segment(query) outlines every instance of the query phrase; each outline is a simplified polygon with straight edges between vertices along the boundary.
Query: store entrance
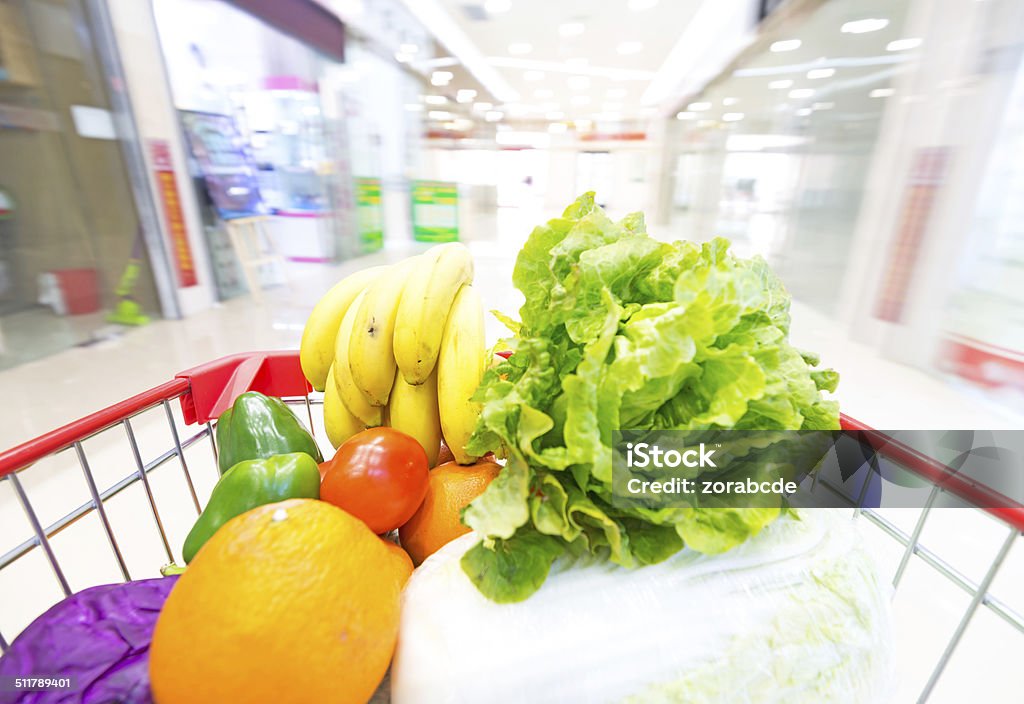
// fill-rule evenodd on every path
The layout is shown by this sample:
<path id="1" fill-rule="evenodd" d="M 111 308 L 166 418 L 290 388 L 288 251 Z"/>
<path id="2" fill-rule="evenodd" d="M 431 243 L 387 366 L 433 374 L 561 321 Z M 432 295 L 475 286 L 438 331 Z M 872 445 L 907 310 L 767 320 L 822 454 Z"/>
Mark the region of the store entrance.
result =
<path id="1" fill-rule="evenodd" d="M 136 275 L 130 294 L 140 315 L 154 316 L 159 309 L 154 281 L 138 241 L 139 223 L 113 113 L 94 46 L 87 3 L 77 0 L 6 0 L 0 3 L 0 370 L 94 340 L 111 331 L 110 315 L 118 304 L 117 288 L 129 266 Z"/>

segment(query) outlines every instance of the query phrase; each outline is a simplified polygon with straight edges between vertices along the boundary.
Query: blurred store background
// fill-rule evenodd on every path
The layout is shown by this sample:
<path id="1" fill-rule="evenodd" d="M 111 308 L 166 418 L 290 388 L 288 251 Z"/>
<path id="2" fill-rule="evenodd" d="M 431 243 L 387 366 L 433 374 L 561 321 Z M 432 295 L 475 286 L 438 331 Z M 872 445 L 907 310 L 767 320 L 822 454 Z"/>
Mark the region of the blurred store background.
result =
<path id="1" fill-rule="evenodd" d="M 642 209 L 657 237 L 703 240 L 725 234 L 743 254 L 762 254 L 778 270 L 800 306 L 807 336 L 886 366 L 871 400 L 884 410 L 888 377 L 926 378 L 921 406 L 965 403 L 1011 425 L 1024 418 L 1024 124 L 1024 5 L 1016 0 L 313 0 L 0 0 L 0 371 L 17 404 L 30 402 L 39 367 L 54 355 L 176 338 L 173 326 L 146 338 L 143 330 L 221 315 L 265 316 L 297 342 L 301 316 L 275 318 L 274 307 L 303 306 L 287 293 L 304 282 L 328 282 L 361 259 L 457 237 L 507 264 L 533 225 L 589 189 L 614 215 Z M 244 350 L 251 340 L 226 340 L 216 350 Z M 47 428 L 28 424 L 11 441 Z"/>

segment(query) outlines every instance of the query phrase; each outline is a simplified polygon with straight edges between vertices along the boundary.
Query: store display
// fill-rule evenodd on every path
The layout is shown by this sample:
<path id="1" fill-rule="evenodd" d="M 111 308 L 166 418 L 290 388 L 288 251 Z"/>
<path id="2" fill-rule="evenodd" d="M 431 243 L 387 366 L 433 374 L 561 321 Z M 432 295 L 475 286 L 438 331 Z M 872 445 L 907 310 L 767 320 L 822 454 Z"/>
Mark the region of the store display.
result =
<path id="1" fill-rule="evenodd" d="M 357 177 L 355 181 L 355 194 L 357 210 L 357 229 L 362 253 L 370 253 L 380 250 L 383 246 L 383 217 L 381 201 L 381 184 L 379 178 Z"/>
<path id="2" fill-rule="evenodd" d="M 430 242 L 450 242 L 459 240 L 458 199 L 458 184 L 439 181 L 418 180 L 412 183 L 412 212 L 413 236 L 417 241 Z"/>
<path id="3" fill-rule="evenodd" d="M 223 219 L 259 215 L 265 212 L 257 181 L 257 171 L 248 146 L 242 137 L 233 118 L 229 115 L 215 114 L 192 111 L 181 111 L 180 116 L 191 151 L 202 173 L 209 196 Z"/>

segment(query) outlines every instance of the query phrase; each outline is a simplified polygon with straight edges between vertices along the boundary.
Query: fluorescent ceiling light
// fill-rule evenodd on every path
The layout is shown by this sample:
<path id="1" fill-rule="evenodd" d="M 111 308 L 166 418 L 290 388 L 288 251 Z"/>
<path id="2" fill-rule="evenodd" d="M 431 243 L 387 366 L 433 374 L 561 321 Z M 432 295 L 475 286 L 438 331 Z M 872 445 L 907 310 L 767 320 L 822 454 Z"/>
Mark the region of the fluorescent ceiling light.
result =
<path id="1" fill-rule="evenodd" d="M 583 106 L 589 104 L 590 100 L 589 96 L 583 95 L 578 95 L 572 97 L 570 101 L 572 105 L 577 106 Z"/>
<path id="2" fill-rule="evenodd" d="M 589 77 L 585 76 L 569 76 L 567 83 L 571 90 L 585 90 L 589 88 L 591 83 Z"/>
<path id="3" fill-rule="evenodd" d="M 689 111 L 681 111 L 676 114 L 676 119 L 681 120 L 692 120 L 697 117 L 697 113 Z"/>
<path id="4" fill-rule="evenodd" d="M 732 97 L 727 97 L 722 99 L 722 106 L 730 106 L 734 105 L 738 102 L 738 98 Z"/>
<path id="5" fill-rule="evenodd" d="M 629 10 L 637 12 L 653 8 L 658 4 L 658 0 L 628 0 L 627 6 Z"/>
<path id="6" fill-rule="evenodd" d="M 503 113 L 499 111 L 487 111 L 485 114 L 485 120 L 488 122 L 496 122 L 500 121 L 503 117 Z"/>
<path id="7" fill-rule="evenodd" d="M 468 103 L 473 101 L 477 94 L 477 91 L 472 89 L 459 89 L 456 94 L 456 101 L 459 103 Z"/>
<path id="8" fill-rule="evenodd" d="M 922 44 L 922 38 L 904 38 L 889 42 L 886 47 L 886 50 L 892 52 L 903 51 L 916 48 Z"/>
<path id="9" fill-rule="evenodd" d="M 792 39 L 788 40 L 782 40 L 774 42 L 770 45 L 770 51 L 775 53 L 791 51 L 798 49 L 802 43 L 800 39 Z"/>
<path id="10" fill-rule="evenodd" d="M 545 77 L 545 73 L 541 71 L 535 70 L 531 70 L 523 72 L 523 79 L 527 81 L 542 81 Z"/>
<path id="11" fill-rule="evenodd" d="M 813 69 L 807 72 L 807 79 L 818 79 L 829 78 L 835 74 L 835 68 L 821 68 L 819 69 Z"/>
<path id="12" fill-rule="evenodd" d="M 531 53 L 534 47 L 529 43 L 525 42 L 515 42 L 510 44 L 509 44 L 507 49 L 509 54 L 516 55 L 521 55 Z"/>
<path id="13" fill-rule="evenodd" d="M 474 104 L 472 109 L 476 112 L 484 112 L 492 110 L 494 104 L 487 102 L 478 102 Z"/>
<path id="14" fill-rule="evenodd" d="M 694 102 L 687 105 L 687 110 L 696 112 L 709 110 L 713 105 L 709 102 Z"/>
<path id="15" fill-rule="evenodd" d="M 789 79 L 783 79 L 779 80 L 775 80 L 768 83 L 768 88 L 774 90 L 780 90 L 788 88 L 793 85 L 793 81 Z"/>
<path id="16" fill-rule="evenodd" d="M 733 122 L 742 120 L 745 116 L 744 113 L 734 112 L 724 113 L 722 116 L 722 120 L 726 122 Z"/>
<path id="17" fill-rule="evenodd" d="M 545 99 L 553 97 L 554 93 L 553 89 L 545 88 L 541 88 L 534 91 L 534 97 L 541 99 Z"/>
<path id="18" fill-rule="evenodd" d="M 874 98 L 879 98 L 890 97 L 895 93 L 894 89 L 890 88 L 879 88 L 873 90 L 869 92 L 869 97 Z"/>
<path id="19" fill-rule="evenodd" d="M 585 25 L 581 22 L 573 21 L 560 24 L 558 28 L 559 35 L 563 37 L 572 37 L 582 35 L 585 31 Z"/>
<path id="20" fill-rule="evenodd" d="M 431 84 L 435 86 L 444 86 L 448 85 L 454 76 L 452 72 L 444 71 L 434 71 L 431 76 Z"/>
<path id="21" fill-rule="evenodd" d="M 816 102 L 811 105 L 811 109 L 815 111 L 824 110 L 828 110 L 834 108 L 835 104 L 834 102 Z"/>
<path id="22" fill-rule="evenodd" d="M 423 99 L 427 104 L 434 105 L 442 105 L 448 102 L 447 97 L 440 95 L 426 95 Z"/>
<path id="23" fill-rule="evenodd" d="M 813 112 L 811 108 L 801 108 L 795 111 L 796 115 L 801 117 L 808 116 Z"/>
<path id="24" fill-rule="evenodd" d="M 628 93 L 627 89 L 619 88 L 613 88 L 606 91 L 606 97 L 620 99 L 625 97 Z"/>
<path id="25" fill-rule="evenodd" d="M 882 18 L 867 18 L 859 20 L 847 22 L 842 25 L 840 31 L 844 33 L 858 34 L 871 32 L 880 30 L 889 25 L 889 20 Z"/>
<path id="26" fill-rule="evenodd" d="M 484 7 L 485 11 L 490 14 L 497 14 L 509 11 L 511 8 L 511 0 L 486 0 Z"/>
<path id="27" fill-rule="evenodd" d="M 812 97 L 815 92 L 813 89 L 805 88 L 791 90 L 788 94 L 790 98 L 799 99 Z"/>
<path id="28" fill-rule="evenodd" d="M 434 120 L 451 120 L 454 116 L 451 112 L 445 111 L 440 111 L 432 110 L 427 113 L 428 118 Z"/>
<path id="29" fill-rule="evenodd" d="M 401 52 L 396 52 L 394 55 L 395 60 L 401 63 L 405 63 L 411 60 L 412 56 L 408 54 Z"/>
<path id="30" fill-rule="evenodd" d="M 621 55 L 629 55 L 639 53 L 643 48 L 643 44 L 638 41 L 627 41 L 619 44 L 616 48 L 616 52 Z"/>

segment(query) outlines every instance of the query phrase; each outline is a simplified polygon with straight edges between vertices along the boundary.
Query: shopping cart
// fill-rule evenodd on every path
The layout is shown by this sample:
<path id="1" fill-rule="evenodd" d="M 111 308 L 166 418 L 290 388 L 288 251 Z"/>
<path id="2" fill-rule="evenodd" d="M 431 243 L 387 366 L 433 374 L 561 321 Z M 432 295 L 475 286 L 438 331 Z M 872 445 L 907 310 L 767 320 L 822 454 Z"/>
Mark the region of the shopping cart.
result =
<path id="1" fill-rule="evenodd" d="M 153 555 L 149 572 L 176 560 L 153 489 L 153 476 L 164 467 L 178 465 L 188 489 L 191 504 L 197 514 L 203 505 L 186 457 L 188 450 L 209 442 L 215 468 L 217 451 L 213 422 L 241 392 L 253 390 L 282 398 L 291 405 L 303 408 L 311 430 L 317 435 L 312 406 L 322 404 L 322 395 L 314 394 L 301 372 L 297 352 L 268 352 L 234 355 L 179 373 L 174 379 L 23 444 L 0 453 L 0 487 L 6 482 L 12 487 L 34 535 L 0 556 L 0 573 L 36 550 L 41 551 L 64 596 L 72 593 L 69 582 L 51 544 L 51 540 L 87 515 L 97 515 L 123 580 L 133 577 L 107 514 L 107 503 L 130 487 L 140 484 L 162 547 L 162 554 Z M 917 701 L 927 701 L 979 608 L 984 606 L 1024 637 L 1024 616 L 989 589 L 1013 545 L 1024 533 L 1024 509 L 992 496 L 991 490 L 961 477 L 948 466 L 874 430 L 860 422 L 843 415 L 842 424 L 887 463 L 909 471 L 935 485 L 909 532 L 876 509 L 853 505 L 853 517 L 868 520 L 899 544 L 901 555 L 891 583 L 898 589 L 915 557 L 969 597 L 968 604 L 935 664 Z M 937 550 L 924 544 L 921 537 L 932 509 L 945 493 L 996 519 L 1004 527 L 1003 538 L 980 580 L 972 579 Z M 20 476 L 34 464 L 58 453 L 74 453 L 92 498 L 44 526 Z M 88 438 L 123 432 L 134 460 L 134 470 L 111 485 L 100 488 L 83 444 Z M 174 446 L 144 462 L 132 419 L 162 409 Z M 175 414 L 178 410 L 185 427 L 199 427 L 182 437 Z M 0 651 L 6 651 L 11 634 L 0 631 Z M 1022 648 L 1021 641 L 1010 647 Z M 170 402 L 179 400 L 179 409 Z"/>

